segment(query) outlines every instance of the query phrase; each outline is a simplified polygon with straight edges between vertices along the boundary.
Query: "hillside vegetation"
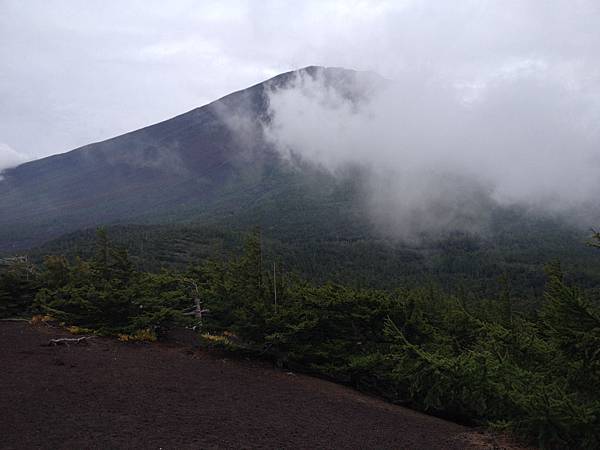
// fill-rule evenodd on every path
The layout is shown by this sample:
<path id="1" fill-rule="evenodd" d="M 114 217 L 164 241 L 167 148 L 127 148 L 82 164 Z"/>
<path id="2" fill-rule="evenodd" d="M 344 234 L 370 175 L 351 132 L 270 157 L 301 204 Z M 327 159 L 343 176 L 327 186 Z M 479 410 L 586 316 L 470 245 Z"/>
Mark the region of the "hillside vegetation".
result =
<path id="1" fill-rule="evenodd" d="M 430 284 L 454 294 L 468 293 L 473 299 L 496 298 L 504 291 L 507 281 L 517 310 L 532 312 L 542 303 L 545 283 L 544 265 L 554 261 L 561 261 L 567 279 L 594 296 L 600 284 L 600 257 L 587 243 L 589 236 L 558 221 L 536 217 L 514 210 L 497 211 L 493 228 L 482 235 L 455 233 L 409 242 L 378 236 L 362 223 L 338 218 L 336 211 L 323 215 L 321 221 L 291 224 L 287 229 L 283 217 L 277 229 L 264 224 L 261 228 L 261 249 L 265 263 L 276 263 L 277 271 L 287 276 L 296 276 L 316 284 L 332 282 L 355 288 L 372 288 L 392 291 L 398 287 L 413 288 Z M 226 261 L 240 256 L 249 225 L 242 222 L 219 222 L 209 226 L 200 224 L 144 225 L 113 226 L 106 229 L 115 245 L 126 249 L 135 268 L 144 271 L 157 272 L 163 269 L 186 270 L 206 259 Z M 45 255 L 63 255 L 69 258 L 80 257 L 86 259 L 93 256 L 96 243 L 95 230 L 89 229 L 64 236 L 26 253 L 36 262 L 41 263 Z"/>
<path id="2" fill-rule="evenodd" d="M 169 328 L 185 326 L 197 329 L 207 344 L 271 358 L 280 365 L 324 376 L 429 413 L 469 423 L 480 423 L 511 431 L 545 448 L 597 448 L 600 444 L 600 399 L 597 387 L 600 383 L 600 307 L 591 290 L 581 289 L 567 280 L 558 262 L 545 267 L 543 295 L 529 308 L 520 308 L 509 275 L 497 281 L 494 296 L 462 289 L 447 290 L 430 282 L 380 289 L 309 280 L 296 274 L 282 272 L 277 253 L 265 253 L 259 231 L 243 237 L 245 251 L 222 258 L 200 259 L 186 268 L 181 265 L 154 271 L 142 269 L 143 255 L 134 263 L 125 249 L 111 245 L 105 232 L 99 231 L 91 256 L 73 259 L 56 255 L 47 257 L 42 264 L 33 264 L 24 258 L 5 262 L 0 275 L 0 313 L 4 316 L 46 315 L 82 331 L 133 339 L 159 339 Z M 228 254 L 225 237 L 207 233 L 196 247 L 209 254 L 214 247 Z"/>

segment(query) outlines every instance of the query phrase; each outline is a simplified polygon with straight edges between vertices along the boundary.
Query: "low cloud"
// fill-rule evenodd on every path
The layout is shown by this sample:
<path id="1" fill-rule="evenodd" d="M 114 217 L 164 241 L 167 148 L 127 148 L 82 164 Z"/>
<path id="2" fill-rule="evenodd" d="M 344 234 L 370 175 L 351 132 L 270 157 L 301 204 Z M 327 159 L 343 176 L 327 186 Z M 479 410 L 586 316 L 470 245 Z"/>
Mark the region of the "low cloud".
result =
<path id="1" fill-rule="evenodd" d="M 27 160 L 26 156 L 18 152 L 6 144 L 1 142 L 0 143 L 0 180 L 3 180 L 2 171 L 8 168 L 14 167 L 26 161 Z"/>
<path id="2" fill-rule="evenodd" d="M 381 80 L 375 89 L 372 74 L 359 73 L 352 79 L 354 96 L 347 89 L 347 72 L 322 70 L 313 75 L 303 72 L 284 88 L 273 89 L 269 96 L 272 119 L 265 129 L 267 137 L 285 155 L 294 154 L 336 173 L 349 165 L 361 165 L 370 175 L 365 187 L 369 201 L 367 206 L 376 225 L 405 237 L 421 233 L 460 230 L 476 231 L 484 227 L 489 210 L 497 206 L 521 206 L 537 212 L 556 214 L 589 212 L 600 191 L 600 131 L 600 103 L 590 93 L 599 87 L 583 79 L 561 76 L 542 62 L 525 60 L 506 67 L 486 77 L 467 82 L 430 71 L 408 70 L 391 82 Z M 345 88 L 340 90 L 331 79 L 337 75 L 344 77 Z M 584 220 L 593 220 L 589 214 Z"/>
<path id="3" fill-rule="evenodd" d="M 493 0 L 465 0 L 460 2 L 427 0 L 308 0 L 297 2 L 237 0 L 172 0 L 168 2 L 153 0 L 126 2 L 91 0 L 84 2 L 73 0 L 0 0 L 0 58 L 3 63 L 0 78 L 0 137 L 32 158 L 62 152 L 139 128 L 194 108 L 282 72 L 310 65 L 323 65 L 375 71 L 389 78 L 400 80 L 406 75 L 406 68 L 423 68 L 461 84 L 474 100 L 481 89 L 482 78 L 545 70 L 566 77 L 598 79 L 600 72 L 600 2 L 596 0 L 553 1 Z"/>

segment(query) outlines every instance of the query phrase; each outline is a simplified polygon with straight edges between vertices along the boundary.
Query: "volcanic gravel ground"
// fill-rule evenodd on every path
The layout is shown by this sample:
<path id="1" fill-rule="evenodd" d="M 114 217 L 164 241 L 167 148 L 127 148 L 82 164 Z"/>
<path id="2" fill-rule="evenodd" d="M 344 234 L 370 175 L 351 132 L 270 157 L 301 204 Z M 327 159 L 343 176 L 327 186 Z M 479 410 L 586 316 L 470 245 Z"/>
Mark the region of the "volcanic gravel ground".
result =
<path id="1" fill-rule="evenodd" d="M 319 448 L 429 449 L 499 448 L 484 435 L 459 425 L 389 404 L 327 381 L 274 369 L 268 363 L 226 358 L 213 352 L 162 344 L 129 344 L 106 338 L 96 338 L 85 344 L 65 346 L 47 346 L 50 338 L 68 336 L 64 331 L 44 326 L 33 327 L 25 323 L 0 322 L 0 449 L 46 448 L 51 449 L 97 449 L 124 448 L 166 449 L 207 448 Z"/>

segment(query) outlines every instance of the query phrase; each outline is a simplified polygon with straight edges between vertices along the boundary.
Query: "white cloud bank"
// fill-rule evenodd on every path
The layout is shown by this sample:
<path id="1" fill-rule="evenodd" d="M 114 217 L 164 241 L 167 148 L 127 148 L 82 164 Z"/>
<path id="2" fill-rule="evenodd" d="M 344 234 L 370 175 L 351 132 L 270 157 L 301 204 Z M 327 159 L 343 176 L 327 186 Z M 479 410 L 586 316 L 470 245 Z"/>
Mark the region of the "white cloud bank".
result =
<path id="1" fill-rule="evenodd" d="M 600 102 L 590 92 L 597 88 L 547 71 L 545 65 L 528 64 L 514 67 L 474 84 L 467 84 L 438 73 L 407 70 L 397 79 L 378 90 L 372 90 L 372 77 L 359 76 L 355 84 L 355 91 L 371 93 L 358 102 L 331 87 L 322 72 L 315 77 L 299 76 L 290 87 L 272 91 L 269 98 L 273 120 L 266 129 L 267 135 L 284 154 L 296 153 L 335 172 L 350 164 L 368 167 L 372 175 L 369 180 L 370 208 L 377 223 L 402 234 L 453 229 L 473 230 L 482 226 L 491 205 L 520 205 L 539 211 L 558 213 L 580 211 L 597 212 L 597 201 L 600 196 Z"/>
<path id="2" fill-rule="evenodd" d="M 0 5 L 0 99 L 0 136 L 16 148 L 31 149 L 31 158 L 64 151 L 144 126 L 183 112 L 287 70 L 310 65 L 334 66 L 375 71 L 390 79 L 402 80 L 406 71 L 427 71 L 444 80 L 449 78 L 462 85 L 472 99 L 476 99 L 480 88 L 495 78 L 530 72 L 546 72 L 592 86 L 600 78 L 600 3 L 596 0 L 549 1 L 497 0 L 466 0 L 458 2 L 433 0 L 307 0 L 298 2 L 271 0 L 178 0 L 166 1 L 69 0 L 1 0 Z M 599 96 L 598 89 L 588 89 L 589 96 Z"/>
<path id="3" fill-rule="evenodd" d="M 25 155 L 18 152 L 6 144 L 1 142 L 0 143 L 0 181 L 2 178 L 1 172 L 5 169 L 10 168 L 18 165 L 26 161 L 28 159 Z"/>

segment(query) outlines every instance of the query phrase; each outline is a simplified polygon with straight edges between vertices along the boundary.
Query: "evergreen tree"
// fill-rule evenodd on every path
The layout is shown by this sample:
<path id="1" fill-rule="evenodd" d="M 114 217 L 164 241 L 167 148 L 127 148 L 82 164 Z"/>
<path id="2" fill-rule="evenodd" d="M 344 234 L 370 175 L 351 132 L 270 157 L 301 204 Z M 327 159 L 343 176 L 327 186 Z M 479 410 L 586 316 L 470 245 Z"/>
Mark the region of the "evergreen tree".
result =
<path id="1" fill-rule="evenodd" d="M 40 283 L 39 275 L 34 265 L 31 264 L 27 258 L 18 257 L 0 260 L 0 317 L 8 317 L 21 316 L 30 313 L 33 302 Z"/>

